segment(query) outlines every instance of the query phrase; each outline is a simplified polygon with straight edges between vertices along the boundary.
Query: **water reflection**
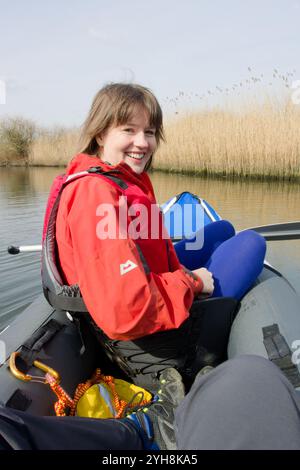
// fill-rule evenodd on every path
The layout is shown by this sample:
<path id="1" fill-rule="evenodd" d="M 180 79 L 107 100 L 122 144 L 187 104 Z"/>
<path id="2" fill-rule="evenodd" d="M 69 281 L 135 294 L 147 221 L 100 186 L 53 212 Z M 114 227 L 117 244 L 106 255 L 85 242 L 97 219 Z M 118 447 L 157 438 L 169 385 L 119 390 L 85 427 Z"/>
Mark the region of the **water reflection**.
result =
<path id="1" fill-rule="evenodd" d="M 49 191 L 52 182 L 55 176 L 63 172 L 63 168 L 34 168 L 20 167 L 10 168 L 0 167 L 0 185 L 1 197 L 9 196 L 10 197 L 22 195 L 28 196 Z"/>
<path id="2" fill-rule="evenodd" d="M 207 200 L 220 214 L 224 218 L 226 218 L 233 222 L 238 229 L 256 225 L 263 225 L 271 223 L 281 222 L 300 219 L 300 186 L 296 183 L 248 181 L 234 181 L 225 178 L 219 179 L 211 179 L 180 175 L 166 175 L 159 172 L 150 174 L 155 189 L 158 200 L 162 202 L 178 193 L 188 190 Z"/>
<path id="3" fill-rule="evenodd" d="M 223 217 L 231 220 L 239 229 L 249 226 L 280 222 L 300 219 L 300 187 L 299 183 L 275 182 L 243 181 L 233 181 L 229 179 L 210 179 L 176 174 L 168 175 L 161 172 L 151 172 L 151 178 L 159 202 L 163 202 L 178 193 L 188 190 L 206 199 Z M 18 168 L 0 168 L 0 181 L 1 201 L 19 196 L 30 197 L 47 193 L 55 176 L 63 172 L 63 168 Z"/>

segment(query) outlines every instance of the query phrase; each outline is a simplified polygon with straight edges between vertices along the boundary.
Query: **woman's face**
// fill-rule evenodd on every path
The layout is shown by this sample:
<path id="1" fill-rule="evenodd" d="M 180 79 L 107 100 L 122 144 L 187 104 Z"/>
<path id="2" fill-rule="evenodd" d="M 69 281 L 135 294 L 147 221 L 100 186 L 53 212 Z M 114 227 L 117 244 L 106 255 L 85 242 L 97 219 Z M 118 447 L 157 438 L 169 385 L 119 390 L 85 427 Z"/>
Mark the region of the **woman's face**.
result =
<path id="1" fill-rule="evenodd" d="M 101 153 L 100 154 L 102 160 L 112 165 L 116 165 L 122 161 L 129 165 L 133 171 L 140 175 L 143 172 L 146 165 L 157 146 L 155 134 L 156 129 L 149 125 L 149 117 L 146 111 L 141 107 L 136 108 L 128 122 L 126 124 L 109 128 L 103 135 L 97 138 Z"/>

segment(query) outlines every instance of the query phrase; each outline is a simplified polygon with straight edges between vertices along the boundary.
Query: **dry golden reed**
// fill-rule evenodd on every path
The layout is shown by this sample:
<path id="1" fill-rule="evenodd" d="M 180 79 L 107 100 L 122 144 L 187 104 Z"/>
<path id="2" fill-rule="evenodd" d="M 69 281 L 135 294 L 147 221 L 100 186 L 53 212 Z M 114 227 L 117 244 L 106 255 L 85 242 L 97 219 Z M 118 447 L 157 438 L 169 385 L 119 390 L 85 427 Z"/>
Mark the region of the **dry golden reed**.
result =
<path id="1" fill-rule="evenodd" d="M 195 173 L 196 174 L 250 176 L 289 178 L 300 176 L 300 111 L 295 105 L 287 104 L 278 107 L 269 103 L 246 109 L 238 112 L 215 110 L 200 112 L 191 112 L 175 119 L 168 121 L 165 126 L 166 136 L 166 143 L 162 144 L 156 155 L 154 165 L 156 169 Z"/>
<path id="2" fill-rule="evenodd" d="M 199 174 L 272 178 L 300 178 L 300 111 L 298 107 L 289 102 L 279 105 L 268 102 L 264 104 L 256 104 L 238 111 L 222 110 L 191 111 L 173 118 L 167 118 L 165 123 L 166 143 L 162 143 L 154 159 L 154 169 Z M 77 144 L 79 131 L 75 129 L 70 131 L 44 132 L 32 143 L 29 158 L 29 165 L 56 166 L 66 165 L 75 152 Z"/>
<path id="3" fill-rule="evenodd" d="M 65 166 L 75 153 L 78 141 L 79 131 L 75 129 L 71 130 L 66 130 L 61 129 L 48 132 L 44 131 L 40 133 L 40 136 L 36 138 L 31 147 L 29 155 L 29 164 L 35 166 Z"/>

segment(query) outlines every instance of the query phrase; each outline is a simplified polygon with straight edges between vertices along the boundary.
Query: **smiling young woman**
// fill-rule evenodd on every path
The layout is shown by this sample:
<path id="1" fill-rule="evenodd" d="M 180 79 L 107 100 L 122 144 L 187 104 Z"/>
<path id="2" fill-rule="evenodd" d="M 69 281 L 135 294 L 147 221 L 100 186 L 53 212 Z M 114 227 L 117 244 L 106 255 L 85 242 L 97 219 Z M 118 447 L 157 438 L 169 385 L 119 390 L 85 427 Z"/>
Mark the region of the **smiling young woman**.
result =
<path id="1" fill-rule="evenodd" d="M 196 276 L 192 277 L 181 267 L 170 239 L 141 238 L 134 241 L 129 235 L 121 238 L 99 237 L 99 223 L 104 215 L 103 204 L 114 209 L 116 226 L 120 226 L 119 208 L 121 197 L 125 197 L 128 207 L 127 226 L 132 220 L 130 209 L 138 204 L 148 209 L 145 222 L 151 227 L 152 206 L 157 206 L 151 182 L 146 171 L 149 167 L 154 153 L 163 137 L 162 111 L 154 95 L 147 89 L 139 85 L 111 84 L 99 91 L 94 100 L 89 114 L 84 124 L 80 141 L 80 153 L 73 158 L 67 170 L 67 174 L 74 174 L 95 166 L 100 168 L 102 174 L 97 178 L 93 175 L 73 181 L 63 191 L 58 210 L 56 225 L 56 235 L 61 269 L 68 284 L 78 284 L 86 305 L 95 322 L 108 337 L 115 340 L 131 340 L 161 331 L 177 328 L 187 319 L 195 294 L 206 289 L 209 294 L 213 289 L 212 275 L 203 272 L 204 282 Z M 123 188 L 108 178 L 108 172 L 122 180 Z M 131 266 L 131 271 L 126 269 L 124 275 L 124 266 Z"/>
<path id="2" fill-rule="evenodd" d="M 248 289 L 262 269 L 265 250 L 264 240 L 253 231 L 234 238 L 234 229 L 228 221 L 219 221 L 204 229 L 205 248 L 187 252 L 184 241 L 177 244 L 175 249 L 163 226 L 163 219 L 156 202 L 152 185 L 147 173 L 156 149 L 163 138 L 163 123 L 160 105 L 150 90 L 139 85 L 117 83 L 105 86 L 97 94 L 82 129 L 78 153 L 71 161 L 67 169 L 69 179 L 60 196 L 56 218 L 49 230 L 52 245 L 54 232 L 58 258 L 57 267 L 65 284 L 63 291 L 73 298 L 75 292 L 81 295 L 94 327 L 109 353 L 136 383 L 150 388 L 154 377 L 167 366 L 174 366 L 183 371 L 197 348 L 197 338 L 192 339 L 193 321 L 190 311 L 195 298 L 200 295 L 231 296 L 238 299 Z M 102 207 L 112 209 L 115 233 L 123 236 L 102 236 L 99 230 L 106 225 L 101 223 L 106 214 Z M 137 238 L 128 229 L 136 221 L 143 226 Z M 162 228 L 158 236 L 151 237 L 154 220 Z M 146 215 L 140 223 L 135 207 L 140 207 Z M 124 199 L 128 208 L 124 222 L 121 209 Z M 74 307 L 66 305 L 66 310 L 74 311 Z M 127 231 L 119 230 L 123 223 Z M 212 271 L 216 280 L 215 286 Z"/>

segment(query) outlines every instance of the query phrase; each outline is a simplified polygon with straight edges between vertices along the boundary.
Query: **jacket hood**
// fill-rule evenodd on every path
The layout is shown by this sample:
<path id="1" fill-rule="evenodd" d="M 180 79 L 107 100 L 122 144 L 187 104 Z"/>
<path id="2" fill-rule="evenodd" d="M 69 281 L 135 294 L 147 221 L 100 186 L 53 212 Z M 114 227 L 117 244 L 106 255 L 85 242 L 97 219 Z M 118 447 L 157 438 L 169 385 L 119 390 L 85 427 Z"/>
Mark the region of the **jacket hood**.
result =
<path id="1" fill-rule="evenodd" d="M 122 179 L 129 183 L 134 184 L 140 187 L 147 195 L 151 199 L 155 202 L 154 191 L 149 177 L 146 172 L 141 173 L 143 174 L 138 174 L 133 171 L 129 165 L 122 161 L 117 165 L 113 166 L 106 163 L 96 156 L 92 155 L 84 154 L 78 154 L 73 157 L 66 169 L 66 174 L 68 175 L 87 170 L 91 167 L 99 166 L 105 171 L 110 171 L 115 170 L 119 172 Z"/>

